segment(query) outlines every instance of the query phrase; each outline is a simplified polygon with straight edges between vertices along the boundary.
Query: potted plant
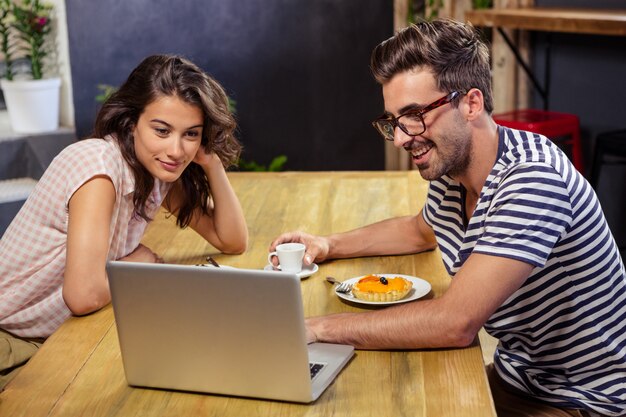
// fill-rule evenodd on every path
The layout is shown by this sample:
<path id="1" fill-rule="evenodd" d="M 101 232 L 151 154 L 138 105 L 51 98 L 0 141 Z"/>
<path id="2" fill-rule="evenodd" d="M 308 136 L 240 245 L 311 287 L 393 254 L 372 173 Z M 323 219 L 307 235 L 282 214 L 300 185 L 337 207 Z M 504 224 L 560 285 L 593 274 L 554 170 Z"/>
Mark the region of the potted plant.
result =
<path id="1" fill-rule="evenodd" d="M 0 0 L 0 47 L 3 54 L 5 66 L 3 77 L 0 81 L 13 130 L 22 133 L 37 133 L 56 130 L 59 124 L 60 77 L 44 77 L 45 58 L 51 51 L 52 44 L 50 40 L 52 5 L 38 0 Z"/>

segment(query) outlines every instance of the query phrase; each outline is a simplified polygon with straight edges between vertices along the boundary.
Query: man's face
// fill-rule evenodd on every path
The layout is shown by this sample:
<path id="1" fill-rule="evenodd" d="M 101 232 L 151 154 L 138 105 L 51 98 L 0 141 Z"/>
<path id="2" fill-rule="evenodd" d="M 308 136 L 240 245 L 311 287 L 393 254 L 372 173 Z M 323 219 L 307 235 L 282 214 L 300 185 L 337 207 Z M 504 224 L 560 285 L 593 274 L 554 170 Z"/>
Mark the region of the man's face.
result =
<path id="1" fill-rule="evenodd" d="M 419 170 L 423 178 L 427 180 L 437 179 L 447 174 L 454 178 L 464 174 L 470 162 L 472 150 L 471 131 L 459 108 L 455 108 L 449 103 L 426 113 L 423 117 L 426 130 L 421 135 L 413 136 L 408 135 L 398 128 L 395 129 L 394 144 L 398 147 L 403 147 L 411 156 L 413 162 Z M 418 110 L 452 92 L 438 90 L 433 76 L 429 71 L 421 70 L 412 70 L 395 75 L 392 79 L 383 85 L 383 94 L 386 111 L 396 117 L 410 110 Z"/>

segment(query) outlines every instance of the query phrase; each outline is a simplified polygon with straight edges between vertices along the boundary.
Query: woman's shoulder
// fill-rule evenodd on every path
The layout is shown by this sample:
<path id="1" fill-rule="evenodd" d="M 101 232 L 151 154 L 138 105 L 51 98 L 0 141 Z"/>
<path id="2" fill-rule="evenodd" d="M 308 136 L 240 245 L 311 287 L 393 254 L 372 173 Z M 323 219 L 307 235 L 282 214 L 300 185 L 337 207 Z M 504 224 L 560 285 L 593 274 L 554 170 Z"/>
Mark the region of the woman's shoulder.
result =
<path id="1" fill-rule="evenodd" d="M 119 154 L 118 148 L 114 141 L 109 138 L 91 138 L 87 139 L 82 139 L 77 141 L 63 149 L 59 155 L 61 157 L 72 157 L 93 154 L 106 154 L 116 150 Z"/>
<path id="2" fill-rule="evenodd" d="M 126 169 L 126 164 L 118 146 L 115 141 L 110 138 L 92 138 L 90 139 L 82 139 L 68 146 L 56 156 L 50 165 L 47 170 L 49 175 L 61 175 L 66 177 L 70 177 L 88 178 L 95 175 L 101 174 L 109 176 L 112 179 L 124 177 Z"/>
<path id="3" fill-rule="evenodd" d="M 92 165 L 113 164 L 117 165 L 123 163 L 123 158 L 117 144 L 109 138 L 101 139 L 100 137 L 80 140 L 68 146 L 59 153 L 53 162 L 60 164 L 79 164 L 83 167 Z"/>

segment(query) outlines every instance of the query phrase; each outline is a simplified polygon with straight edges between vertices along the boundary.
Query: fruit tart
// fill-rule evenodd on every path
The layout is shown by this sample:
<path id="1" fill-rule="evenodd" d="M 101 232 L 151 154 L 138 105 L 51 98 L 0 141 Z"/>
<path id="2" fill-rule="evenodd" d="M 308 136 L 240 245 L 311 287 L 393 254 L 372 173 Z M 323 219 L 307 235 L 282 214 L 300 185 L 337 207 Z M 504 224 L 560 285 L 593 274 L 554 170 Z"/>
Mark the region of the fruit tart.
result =
<path id="1" fill-rule="evenodd" d="M 367 275 L 354 284 L 352 291 L 353 296 L 361 300 L 373 302 L 388 302 L 400 300 L 408 294 L 412 287 L 412 282 L 402 277 L 389 277 L 373 275 Z"/>

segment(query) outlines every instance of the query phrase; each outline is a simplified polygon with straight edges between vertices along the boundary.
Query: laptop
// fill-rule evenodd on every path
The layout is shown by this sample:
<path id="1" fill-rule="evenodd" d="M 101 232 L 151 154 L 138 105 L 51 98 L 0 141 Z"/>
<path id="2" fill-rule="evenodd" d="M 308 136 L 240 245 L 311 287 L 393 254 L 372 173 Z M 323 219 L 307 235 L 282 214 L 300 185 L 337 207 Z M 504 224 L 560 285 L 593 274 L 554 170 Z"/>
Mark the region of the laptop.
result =
<path id="1" fill-rule="evenodd" d="M 106 264 L 126 380 L 130 386 L 136 386 L 307 403 L 316 400 L 334 379 L 354 354 L 353 346 L 321 343 L 307 345 L 306 341 L 300 279 L 295 274 L 273 271 L 164 264 L 155 264 L 111 261 Z"/>

